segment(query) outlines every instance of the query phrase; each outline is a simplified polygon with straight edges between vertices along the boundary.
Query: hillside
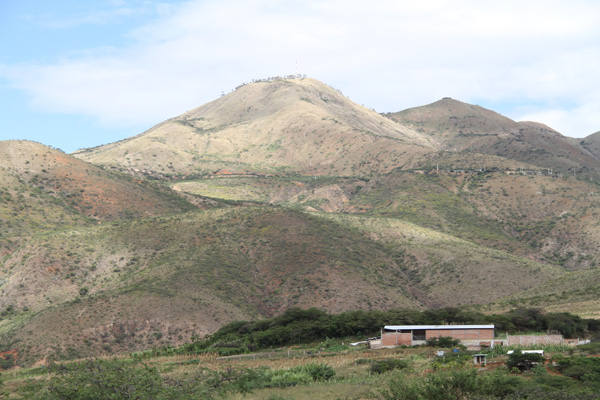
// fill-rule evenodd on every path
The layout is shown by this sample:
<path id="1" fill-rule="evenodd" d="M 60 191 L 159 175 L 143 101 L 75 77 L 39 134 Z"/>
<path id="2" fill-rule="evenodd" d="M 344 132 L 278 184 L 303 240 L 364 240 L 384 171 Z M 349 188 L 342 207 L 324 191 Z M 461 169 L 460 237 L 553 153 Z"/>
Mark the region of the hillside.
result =
<path id="1" fill-rule="evenodd" d="M 190 213 L 177 216 L 154 218 L 69 231 L 32 239 L 7 258 L 2 268 L 3 280 L 0 309 L 10 309 L 11 318 L 0 321 L 0 335 L 20 349 L 30 348 L 29 359 L 45 355 L 57 357 L 76 353 L 80 356 L 147 348 L 164 343 L 179 343 L 193 336 L 211 333 L 221 325 L 234 319 L 272 316 L 292 307 L 317 307 L 334 312 L 358 309 L 386 309 L 396 307 L 420 307 L 420 302 L 407 292 L 410 283 L 400 266 L 382 246 L 362 233 L 336 223 L 296 212 L 268 207 L 243 207 Z"/>
<path id="2" fill-rule="evenodd" d="M 503 308 L 524 304 L 600 316 L 597 266 L 600 261 L 600 192 L 593 172 L 597 172 L 597 133 L 577 142 L 537 123 L 516 123 L 489 110 L 448 99 L 385 117 L 352 102 L 335 90 L 313 79 L 273 79 L 240 86 L 234 92 L 122 141 L 68 155 L 36 143 L 21 141 L 0 142 L 0 351 L 17 349 L 24 362 L 114 354 L 185 342 L 193 336 L 209 334 L 231 320 L 273 317 L 293 307 L 317 307 L 330 312 L 452 306 Z"/>
<path id="3" fill-rule="evenodd" d="M 204 335 L 233 320 L 271 317 L 293 307 L 316 307 L 332 312 L 362 309 L 382 310 L 403 307 L 481 305 L 564 276 L 564 271 L 396 220 L 332 214 L 309 214 L 271 207 L 247 206 L 194 212 L 67 231 L 30 240 L 4 262 L 1 310 L 10 307 L 10 318 L 0 321 L 0 335 L 6 343 L 22 350 L 21 356 L 31 361 L 41 358 L 79 357 L 143 349 L 159 345 L 183 343 L 193 336 Z"/>
<path id="4" fill-rule="evenodd" d="M 395 113 L 385 114 L 391 119 L 415 130 L 430 136 L 440 143 L 443 149 L 455 152 L 472 152 L 496 155 L 512 160 L 531 164 L 545 168 L 551 168 L 556 172 L 566 173 L 574 171 L 596 172 L 600 166 L 600 157 L 596 154 L 572 143 L 569 139 L 545 125 L 533 122 L 516 122 L 483 107 L 460 102 L 449 98 L 445 98 L 429 105 L 412 108 Z M 514 167 L 519 167 L 519 163 L 514 163 Z"/>
<path id="5" fill-rule="evenodd" d="M 400 171 L 368 179 L 325 177 L 316 179 L 308 177 L 273 177 L 269 178 L 225 177 L 174 182 L 171 187 L 198 195 L 240 201 L 252 201 L 333 213 L 355 214 L 376 218 L 385 217 L 407 222 L 484 246 L 526 257 L 535 261 L 559 265 L 569 270 L 590 268 L 600 263 L 600 234 L 596 227 L 600 221 L 600 192 L 596 184 L 577 179 L 513 171 L 470 171 L 450 172 L 432 170 L 427 173 L 420 171 Z"/>
<path id="6" fill-rule="evenodd" d="M 4 179 L 15 179 L 23 186 L 27 186 L 41 194 L 54 196 L 65 207 L 70 207 L 76 212 L 99 221 L 107 220 L 128 219 L 179 212 L 193 209 L 188 203 L 157 185 L 144 181 L 132 179 L 129 175 L 116 175 L 66 154 L 34 142 L 18 141 L 0 142 L 0 166 Z"/>
<path id="7" fill-rule="evenodd" d="M 578 143 L 585 149 L 596 156 L 596 157 L 600 158 L 600 132 L 597 132 L 588 136 Z"/>
<path id="8" fill-rule="evenodd" d="M 133 180 L 129 175 L 115 175 L 71 156 L 37 143 L 25 141 L 1 141 L 0 149 L 0 252 L 7 253 L 29 236 L 75 227 L 83 227 L 108 221 L 169 214 L 194 209 L 191 204 L 161 187 L 141 180 Z"/>
<path id="9" fill-rule="evenodd" d="M 540 261 L 559 264 L 569 269 L 590 268 L 600 262 L 600 234 L 597 227 L 600 222 L 600 193 L 596 184 L 569 178 L 550 176 L 498 173 L 472 173 L 438 174 L 433 171 L 430 175 L 399 173 L 373 179 L 358 192 L 349 203 L 356 209 L 361 209 L 371 215 L 383 215 L 408 221 L 484 245 L 502 249 Z"/>
<path id="10" fill-rule="evenodd" d="M 158 125 L 140 135 L 100 147 L 78 151 L 73 155 L 95 164 L 169 175 L 207 174 L 212 173 L 295 173 L 309 175 L 361 175 L 385 172 L 414 165 L 421 156 L 436 150 L 436 141 L 429 136 L 417 133 L 349 100 L 337 91 L 313 79 L 287 79 L 243 85 L 232 93 Z"/>

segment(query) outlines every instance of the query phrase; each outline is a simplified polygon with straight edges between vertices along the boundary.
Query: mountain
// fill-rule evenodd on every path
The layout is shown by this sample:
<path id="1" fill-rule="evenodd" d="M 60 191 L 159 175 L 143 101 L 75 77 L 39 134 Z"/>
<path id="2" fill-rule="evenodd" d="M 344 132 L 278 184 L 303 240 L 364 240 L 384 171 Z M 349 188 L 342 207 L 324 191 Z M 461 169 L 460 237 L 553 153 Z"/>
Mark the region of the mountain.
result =
<path id="1" fill-rule="evenodd" d="M 0 252 L 7 253 L 28 237 L 46 232 L 77 227 L 84 227 L 104 222 L 125 219 L 133 219 L 147 216 L 171 214 L 194 208 L 191 204 L 162 187 L 145 181 L 135 180 L 128 175 L 108 173 L 100 168 L 84 162 L 74 157 L 35 142 L 21 141 L 1 141 L 0 149 Z"/>
<path id="2" fill-rule="evenodd" d="M 599 131 L 585 138 L 578 143 L 585 149 L 596 156 L 596 157 L 600 158 L 600 131 Z"/>
<path id="3" fill-rule="evenodd" d="M 396 261 L 377 243 L 363 234 L 328 220 L 289 210 L 256 206 L 197 211 L 171 216 L 150 218 L 60 232 L 30 239 L 3 262 L 2 310 L 10 309 L 11 320 L 0 321 L 0 335 L 18 342 L 17 347 L 31 351 L 20 356 L 32 359 L 41 355 L 54 358 L 77 353 L 79 357 L 148 348 L 154 345 L 181 343 L 193 336 L 211 333 L 221 325 L 236 319 L 258 318 L 277 314 L 290 307 L 316 307 L 335 312 L 357 309 L 385 309 L 395 307 L 420 307 L 420 302 L 406 291 L 411 286 Z"/>
<path id="4" fill-rule="evenodd" d="M 414 165 L 422 155 L 435 151 L 438 145 L 433 138 L 416 132 L 351 101 L 334 89 L 316 80 L 307 78 L 278 80 L 243 85 L 232 93 L 156 126 L 138 136 L 95 148 L 78 151 L 73 155 L 94 164 L 168 175 L 206 174 L 219 172 L 252 173 L 293 173 L 309 175 L 359 175 L 387 172 L 395 168 L 405 168 Z"/>
<path id="5" fill-rule="evenodd" d="M 316 307 L 329 311 L 466 306 L 492 310 L 524 305 L 600 317 L 597 267 L 600 262 L 600 198 L 596 174 L 598 133 L 581 140 L 569 139 L 540 124 L 515 122 L 489 110 L 448 99 L 385 117 L 351 102 L 337 91 L 313 79 L 268 79 L 241 86 L 232 93 L 158 125 L 135 137 L 69 155 L 34 142 L 18 141 L 0 142 L 0 351 L 17 350 L 22 363 L 113 354 L 184 343 L 194 336 L 209 334 L 230 321 L 275 316 L 292 307 Z"/>
<path id="6" fill-rule="evenodd" d="M 517 162 L 513 163 L 514 168 L 520 166 L 518 161 L 565 173 L 576 170 L 595 171 L 600 167 L 600 157 L 592 152 L 574 144 L 569 139 L 545 125 L 534 122 L 517 122 L 480 106 L 472 105 L 448 98 L 445 98 L 431 104 L 385 115 L 391 119 L 435 139 L 443 149 L 454 152 L 471 152 L 497 155 Z"/>
<path id="7" fill-rule="evenodd" d="M 6 168 L 28 188 L 36 172 L 49 174 L 53 186 L 65 190 L 66 181 L 82 186 L 92 177 L 99 179 L 87 184 L 101 195 L 104 179 L 109 179 L 116 200 L 129 193 L 129 201 L 111 203 L 110 212 L 89 219 L 79 200 L 66 208 L 82 220 L 33 232 L 26 240 L 22 240 L 1 260 L 0 333 L 4 350 L 18 348 L 22 360 L 74 358 L 139 350 L 155 346 L 183 343 L 194 336 L 210 333 L 231 320 L 274 316 L 291 307 L 317 307 L 333 312 L 357 309 L 386 309 L 404 307 L 482 305 L 564 276 L 564 270 L 439 232 L 441 227 L 425 228 L 405 221 L 406 215 L 390 213 L 374 200 L 394 187 L 401 191 L 415 183 L 400 183 L 404 179 L 423 175 L 397 172 L 381 179 L 328 178 L 291 180 L 291 186 L 305 190 L 286 200 L 292 208 L 306 200 L 316 207 L 319 195 L 331 199 L 331 213 L 306 212 L 262 204 L 226 203 L 199 211 L 191 206 L 172 208 L 186 204 L 183 199 L 145 182 L 159 198 L 170 200 L 150 216 L 144 210 L 149 202 L 136 202 L 135 191 L 145 188 L 138 182 L 102 170 L 57 151 L 31 142 L 6 143 Z M 478 226 L 475 232 L 489 232 L 491 228 L 473 218 L 465 230 Z M 449 224 L 455 223 L 450 210 L 444 214 L 437 212 Z M 259 178 L 273 186 L 285 178 Z M 349 199 L 338 203 L 339 191 L 347 193 Z M 422 192 L 440 191 L 420 183 Z M 119 212 L 123 207 L 136 209 L 137 214 Z M 50 197 L 63 201 L 61 190 Z M 256 183 L 256 178 L 234 178 Z M 208 183 L 232 178 L 211 178 Z M 388 192 L 395 199 L 399 193 Z M 358 214 L 342 214 L 333 210 Z"/>
<path id="8" fill-rule="evenodd" d="M 397 220 L 335 214 L 311 214 L 274 207 L 256 206 L 236 206 L 69 230 L 30 239 L 6 259 L 3 264 L 2 309 L 10 309 L 10 318 L 0 321 L 0 334 L 5 342 L 21 350 L 20 357 L 28 360 L 82 357 L 139 350 L 155 346 L 184 343 L 193 336 L 208 334 L 229 321 L 274 316 L 291 307 L 317 307 L 332 312 L 360 309 L 420 308 L 426 306 L 481 305 L 555 279 L 565 274 L 560 268 L 544 265 Z"/>

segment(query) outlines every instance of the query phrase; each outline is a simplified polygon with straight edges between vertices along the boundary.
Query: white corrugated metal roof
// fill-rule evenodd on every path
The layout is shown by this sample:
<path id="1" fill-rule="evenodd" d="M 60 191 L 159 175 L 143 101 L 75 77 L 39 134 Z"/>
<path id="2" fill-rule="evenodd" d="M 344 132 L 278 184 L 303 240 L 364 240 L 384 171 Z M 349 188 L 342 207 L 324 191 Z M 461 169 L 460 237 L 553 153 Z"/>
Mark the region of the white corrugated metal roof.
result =
<path id="1" fill-rule="evenodd" d="M 463 329 L 494 329 L 495 325 L 409 325 L 405 326 L 395 325 L 390 325 L 388 326 L 384 326 L 385 330 L 438 330 Z"/>

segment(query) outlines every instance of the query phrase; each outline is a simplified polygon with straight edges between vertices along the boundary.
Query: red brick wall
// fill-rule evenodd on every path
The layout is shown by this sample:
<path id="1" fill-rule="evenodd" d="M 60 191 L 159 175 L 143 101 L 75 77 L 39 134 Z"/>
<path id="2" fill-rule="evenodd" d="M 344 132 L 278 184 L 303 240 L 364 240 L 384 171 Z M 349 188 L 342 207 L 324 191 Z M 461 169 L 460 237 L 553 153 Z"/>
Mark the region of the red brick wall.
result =
<path id="1" fill-rule="evenodd" d="M 508 345 L 515 345 L 528 346 L 536 344 L 562 344 L 564 341 L 562 335 L 518 335 L 514 336 L 509 334 L 508 341 Z"/>
<path id="2" fill-rule="evenodd" d="M 387 332 L 382 334 L 381 341 L 382 346 L 386 346 L 405 345 L 410 346 L 412 343 L 412 334 L 408 333 Z"/>
<path id="3" fill-rule="evenodd" d="M 438 337 L 451 337 L 456 339 L 465 340 L 490 340 L 494 339 L 494 329 L 441 329 L 439 330 L 426 330 L 426 338 L 428 339 Z"/>
<path id="4" fill-rule="evenodd" d="M 426 339 L 429 339 L 437 337 L 450 337 L 461 340 L 494 340 L 494 329 L 440 329 L 426 330 Z M 382 346 L 386 346 L 405 345 L 410 346 L 412 343 L 412 333 L 407 333 L 385 332 L 382 335 L 381 342 Z"/>

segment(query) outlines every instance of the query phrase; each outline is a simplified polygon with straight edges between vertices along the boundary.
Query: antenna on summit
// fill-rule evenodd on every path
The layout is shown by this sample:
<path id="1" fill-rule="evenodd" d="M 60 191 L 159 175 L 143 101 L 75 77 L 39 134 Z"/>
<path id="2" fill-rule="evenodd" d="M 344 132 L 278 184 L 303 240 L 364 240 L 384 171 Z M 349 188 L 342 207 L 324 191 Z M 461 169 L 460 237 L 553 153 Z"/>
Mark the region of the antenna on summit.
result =
<path id="1" fill-rule="evenodd" d="M 300 75 L 299 74 L 298 65 L 298 60 L 296 60 L 296 76 Z"/>

